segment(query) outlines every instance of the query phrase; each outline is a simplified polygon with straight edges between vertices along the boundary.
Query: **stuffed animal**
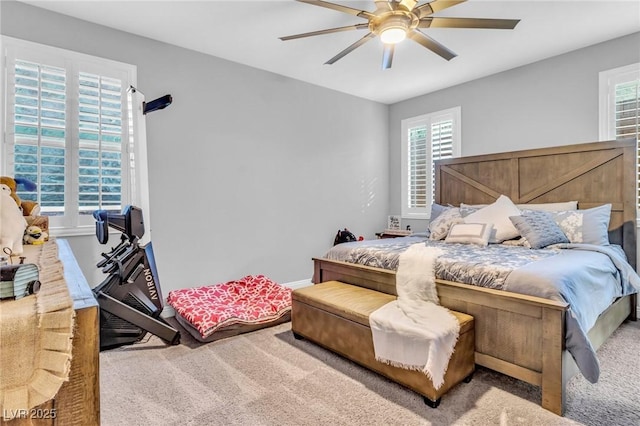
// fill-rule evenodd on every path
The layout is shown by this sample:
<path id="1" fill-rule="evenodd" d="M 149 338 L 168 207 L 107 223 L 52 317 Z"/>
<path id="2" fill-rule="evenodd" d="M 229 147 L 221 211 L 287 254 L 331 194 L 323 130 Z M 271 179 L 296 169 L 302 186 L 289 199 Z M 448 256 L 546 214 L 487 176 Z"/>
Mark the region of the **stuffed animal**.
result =
<path id="1" fill-rule="evenodd" d="M 27 224 L 26 220 L 17 204 L 15 202 L 11 195 L 11 189 L 6 185 L 0 183 L 0 248 L 5 254 L 18 255 L 23 254 L 23 237 Z"/>
<path id="2" fill-rule="evenodd" d="M 48 232 L 44 231 L 39 227 L 34 225 L 31 225 L 26 228 L 23 240 L 25 244 L 37 245 L 44 244 L 48 237 Z"/>
<path id="3" fill-rule="evenodd" d="M 19 208 L 21 208 L 23 216 L 37 216 L 40 212 L 40 207 L 38 203 L 33 201 L 21 200 L 17 193 L 17 186 L 22 184 L 27 191 L 35 191 L 37 187 L 36 184 L 29 180 L 24 178 L 13 178 L 5 176 L 0 176 L 0 184 L 6 185 L 11 191 L 11 196 L 14 200 Z"/>

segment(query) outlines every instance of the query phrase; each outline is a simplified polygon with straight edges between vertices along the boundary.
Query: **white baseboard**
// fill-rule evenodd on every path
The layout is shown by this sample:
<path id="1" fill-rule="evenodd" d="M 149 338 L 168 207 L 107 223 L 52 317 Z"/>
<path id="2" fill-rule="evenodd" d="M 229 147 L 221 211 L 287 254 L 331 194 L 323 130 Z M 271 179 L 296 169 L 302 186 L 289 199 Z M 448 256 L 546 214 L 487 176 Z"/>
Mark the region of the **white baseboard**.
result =
<path id="1" fill-rule="evenodd" d="M 301 280 L 292 282 L 284 283 L 281 285 L 294 289 L 296 289 L 309 286 L 312 285 L 310 277 L 309 279 Z"/>
<path id="2" fill-rule="evenodd" d="M 171 306 L 167 304 L 165 304 L 161 313 L 161 317 L 164 318 L 174 317 L 175 315 L 175 309 Z"/>
<path id="3" fill-rule="evenodd" d="M 292 289 L 296 289 L 312 285 L 311 279 L 303 279 L 305 280 L 300 280 L 292 282 L 285 283 L 281 284 Z M 175 309 L 169 305 L 165 304 L 161 313 L 161 317 L 164 318 L 175 317 Z"/>

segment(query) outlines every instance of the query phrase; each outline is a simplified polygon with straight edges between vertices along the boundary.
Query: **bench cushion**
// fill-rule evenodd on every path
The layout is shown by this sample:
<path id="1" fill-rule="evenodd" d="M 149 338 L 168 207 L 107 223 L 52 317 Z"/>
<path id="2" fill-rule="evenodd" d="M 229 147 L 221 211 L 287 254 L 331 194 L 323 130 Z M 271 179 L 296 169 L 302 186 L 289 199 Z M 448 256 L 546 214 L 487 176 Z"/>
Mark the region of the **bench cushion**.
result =
<path id="1" fill-rule="evenodd" d="M 297 289 L 292 294 L 292 299 L 299 301 L 337 315 L 369 327 L 369 322 L 368 318 L 371 313 L 380 307 L 396 299 L 396 296 L 383 293 L 335 281 L 327 282 Z"/>
<path id="2" fill-rule="evenodd" d="M 369 327 L 369 315 L 382 306 L 396 299 L 396 296 L 336 281 L 329 281 L 307 287 L 296 289 L 292 294 L 292 299 L 320 309 Z M 459 321 L 461 334 L 466 332 L 473 327 L 473 316 L 454 311 L 450 311 Z"/>

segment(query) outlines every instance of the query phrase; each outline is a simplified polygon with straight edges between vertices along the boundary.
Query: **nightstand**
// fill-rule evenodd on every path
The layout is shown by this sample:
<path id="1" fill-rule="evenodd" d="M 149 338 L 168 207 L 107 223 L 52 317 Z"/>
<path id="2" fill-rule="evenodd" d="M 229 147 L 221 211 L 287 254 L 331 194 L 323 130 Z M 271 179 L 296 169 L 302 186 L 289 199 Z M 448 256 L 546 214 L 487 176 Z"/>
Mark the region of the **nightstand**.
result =
<path id="1" fill-rule="evenodd" d="M 400 237 L 409 236 L 407 235 L 401 235 L 390 233 L 385 232 L 383 231 L 384 232 L 379 232 L 375 233 L 378 239 L 396 238 Z"/>

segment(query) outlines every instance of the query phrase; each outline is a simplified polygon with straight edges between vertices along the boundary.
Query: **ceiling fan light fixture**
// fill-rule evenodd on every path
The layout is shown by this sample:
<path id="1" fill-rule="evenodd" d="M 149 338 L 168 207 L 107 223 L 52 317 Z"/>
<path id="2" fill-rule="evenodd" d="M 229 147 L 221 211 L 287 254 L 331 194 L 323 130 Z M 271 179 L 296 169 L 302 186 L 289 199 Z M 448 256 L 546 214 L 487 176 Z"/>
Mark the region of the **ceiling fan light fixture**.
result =
<path id="1" fill-rule="evenodd" d="M 405 16 L 390 16 L 381 23 L 378 30 L 381 41 L 385 44 L 396 44 L 402 41 L 406 38 L 411 20 Z"/>
<path id="2" fill-rule="evenodd" d="M 402 28 L 389 28 L 382 31 L 380 35 L 381 41 L 385 44 L 396 44 L 402 41 L 406 38 L 406 30 Z"/>

